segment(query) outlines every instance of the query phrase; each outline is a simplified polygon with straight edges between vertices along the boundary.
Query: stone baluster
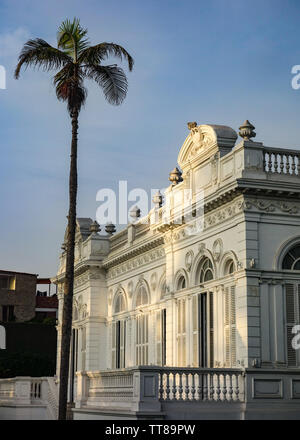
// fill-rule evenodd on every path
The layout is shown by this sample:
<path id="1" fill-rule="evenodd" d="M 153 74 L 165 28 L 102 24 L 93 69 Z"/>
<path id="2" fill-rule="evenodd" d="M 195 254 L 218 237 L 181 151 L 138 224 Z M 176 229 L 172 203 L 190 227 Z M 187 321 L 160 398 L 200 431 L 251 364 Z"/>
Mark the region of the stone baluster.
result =
<path id="1" fill-rule="evenodd" d="M 212 400 L 214 399 L 214 374 L 212 373 L 210 373 L 210 388 L 209 399 Z"/>
<path id="2" fill-rule="evenodd" d="M 195 385 L 195 375 L 196 374 L 192 373 L 192 379 L 191 394 L 191 400 L 195 401 L 193 400 L 195 400 L 195 394 L 196 390 Z"/>
<path id="3" fill-rule="evenodd" d="M 278 164 L 279 166 L 278 161 L 278 155 L 276 152 L 274 155 L 274 173 L 277 173 L 278 171 Z"/>
<path id="4" fill-rule="evenodd" d="M 163 384 L 164 378 L 164 373 L 162 372 L 160 372 L 160 379 L 159 394 L 160 399 L 162 400 L 164 396 L 164 388 Z"/>
<path id="5" fill-rule="evenodd" d="M 291 164 L 292 174 L 295 175 L 296 173 L 296 156 L 294 155 L 291 156 L 292 166 Z"/>
<path id="6" fill-rule="evenodd" d="M 238 374 L 235 374 L 235 383 L 236 381 L 235 392 L 236 400 L 239 400 L 239 378 Z"/>
<path id="7" fill-rule="evenodd" d="M 291 169 L 290 164 L 290 157 L 287 153 L 286 155 L 286 174 L 290 174 L 290 167 Z"/>
<path id="8" fill-rule="evenodd" d="M 176 373 L 173 373 L 173 382 L 172 389 L 173 399 L 176 400 L 176 394 L 177 390 L 176 383 Z"/>
<path id="9" fill-rule="evenodd" d="M 203 374 L 199 373 L 201 374 L 198 374 L 198 396 L 199 400 L 202 400 L 203 398 Z"/>
<path id="10" fill-rule="evenodd" d="M 182 396 L 183 392 L 182 377 L 183 373 L 181 372 L 179 372 L 179 396 L 178 400 L 183 400 Z"/>
<path id="11" fill-rule="evenodd" d="M 280 173 L 283 174 L 284 172 L 284 157 L 281 153 L 280 158 Z"/>
<path id="12" fill-rule="evenodd" d="M 203 375 L 203 399 L 205 402 L 208 398 L 208 375 L 209 374 L 205 373 Z"/>
<path id="13" fill-rule="evenodd" d="M 268 172 L 272 172 L 272 154 L 270 153 L 268 153 Z"/>
<path id="14" fill-rule="evenodd" d="M 189 373 L 185 373 L 185 381 L 186 379 L 185 386 L 185 399 L 188 400 L 189 400 L 189 391 L 190 393 L 189 384 Z"/>
<path id="15" fill-rule="evenodd" d="M 227 385 L 226 381 L 227 377 L 226 373 L 223 373 L 223 386 L 222 391 L 223 399 L 225 402 L 226 398 L 227 390 Z"/>
<path id="16" fill-rule="evenodd" d="M 220 373 L 217 373 L 217 384 L 216 391 L 217 399 L 215 400 L 220 401 L 220 395 L 221 391 L 220 384 Z"/>
<path id="17" fill-rule="evenodd" d="M 231 401 L 233 400 L 233 392 L 232 377 L 232 373 L 230 373 L 229 376 L 229 385 L 228 396 L 228 400 Z"/>
<path id="18" fill-rule="evenodd" d="M 169 381 L 170 372 L 167 372 L 166 375 L 166 400 L 170 400 L 170 379 Z"/>
<path id="19" fill-rule="evenodd" d="M 300 163 L 299 156 L 294 156 L 297 157 L 297 173 L 299 177 L 300 175 Z"/>

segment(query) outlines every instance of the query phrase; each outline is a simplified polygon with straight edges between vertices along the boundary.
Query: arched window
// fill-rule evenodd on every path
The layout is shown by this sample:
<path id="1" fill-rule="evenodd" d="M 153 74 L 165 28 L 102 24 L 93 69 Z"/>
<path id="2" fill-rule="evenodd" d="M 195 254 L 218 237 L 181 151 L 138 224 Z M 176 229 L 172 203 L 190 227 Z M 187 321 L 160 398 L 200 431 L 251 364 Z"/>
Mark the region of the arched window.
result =
<path id="1" fill-rule="evenodd" d="M 300 270 L 300 245 L 298 244 L 290 250 L 288 251 L 283 260 L 282 265 L 282 269 L 295 270 Z"/>
<path id="2" fill-rule="evenodd" d="M 186 288 L 186 280 L 184 276 L 182 275 L 181 275 L 178 280 L 177 285 L 177 290 L 181 290 Z"/>
<path id="3" fill-rule="evenodd" d="M 209 258 L 205 257 L 200 264 L 200 268 L 198 270 L 199 278 L 198 278 L 200 283 L 203 283 L 214 279 L 213 268 L 213 266 Z"/>
<path id="4" fill-rule="evenodd" d="M 142 306 L 143 305 L 148 304 L 149 300 L 148 299 L 148 294 L 145 286 L 144 285 L 140 285 L 140 286 L 138 289 L 137 295 L 136 298 L 136 307 Z"/>
<path id="5" fill-rule="evenodd" d="M 161 285 L 161 295 L 162 299 L 166 294 L 167 292 L 166 285 L 166 280 L 164 280 Z"/>
<path id="6" fill-rule="evenodd" d="M 125 310 L 125 301 L 123 293 L 120 292 L 117 297 L 115 303 L 114 313 L 119 313 Z"/>
<path id="7" fill-rule="evenodd" d="M 233 260 L 231 258 L 230 260 L 226 260 L 228 261 L 226 262 L 224 271 L 225 275 L 232 274 L 235 270 L 235 265 Z"/>

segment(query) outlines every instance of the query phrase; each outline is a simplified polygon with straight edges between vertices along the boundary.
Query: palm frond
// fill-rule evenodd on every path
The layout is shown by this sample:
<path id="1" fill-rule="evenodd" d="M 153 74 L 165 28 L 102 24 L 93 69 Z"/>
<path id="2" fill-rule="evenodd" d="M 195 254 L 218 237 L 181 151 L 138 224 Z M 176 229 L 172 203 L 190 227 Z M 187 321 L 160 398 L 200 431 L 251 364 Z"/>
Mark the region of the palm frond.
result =
<path id="1" fill-rule="evenodd" d="M 79 112 L 81 108 L 84 104 L 87 96 L 87 92 L 83 84 L 83 76 L 82 71 L 78 70 L 75 76 L 75 69 L 79 69 L 72 61 L 54 76 L 54 84 L 56 88 L 56 94 L 58 99 L 62 101 L 67 101 L 69 114 L 71 114 L 75 111 Z"/>
<path id="2" fill-rule="evenodd" d="M 57 37 L 58 48 L 60 48 L 66 53 L 76 59 L 77 55 L 79 54 L 88 47 L 89 43 L 88 39 L 85 37 L 87 33 L 87 29 L 84 29 L 80 24 L 79 19 L 74 18 L 72 22 L 68 19 L 63 22 L 59 28 L 58 32 Z"/>
<path id="3" fill-rule="evenodd" d="M 84 72 L 87 77 L 96 81 L 100 85 L 103 90 L 106 100 L 111 104 L 116 105 L 120 105 L 126 97 L 128 86 L 126 75 L 122 69 L 116 65 L 101 66 L 97 65 L 89 65 L 84 68 Z"/>
<path id="4" fill-rule="evenodd" d="M 71 61 L 71 58 L 65 53 L 56 48 L 55 48 L 48 44 L 45 40 L 37 38 L 29 40 L 25 43 L 18 59 L 19 61 L 15 70 L 15 78 L 18 79 L 20 74 L 21 67 L 24 65 L 26 69 L 29 66 L 40 68 L 46 71 L 53 69 L 61 68 L 62 66 Z"/>
<path id="5" fill-rule="evenodd" d="M 128 62 L 128 67 L 130 71 L 132 70 L 134 63 L 132 56 L 121 46 L 113 43 L 108 43 L 104 42 L 97 45 L 86 48 L 80 55 L 78 59 L 79 63 L 95 65 L 99 64 L 110 56 L 118 57 L 121 61 L 124 59 Z"/>

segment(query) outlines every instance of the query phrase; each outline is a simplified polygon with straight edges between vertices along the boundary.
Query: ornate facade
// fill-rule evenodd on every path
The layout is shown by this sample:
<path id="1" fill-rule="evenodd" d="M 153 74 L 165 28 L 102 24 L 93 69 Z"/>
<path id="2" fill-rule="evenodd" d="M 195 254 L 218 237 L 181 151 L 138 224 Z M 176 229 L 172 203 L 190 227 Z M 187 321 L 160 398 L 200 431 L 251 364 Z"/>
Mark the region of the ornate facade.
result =
<path id="1" fill-rule="evenodd" d="M 178 416 L 186 413 L 195 418 L 212 417 L 203 405 L 206 400 L 223 401 L 224 405 L 213 410 L 216 418 L 254 418 L 266 413 L 271 417 L 280 417 L 288 412 L 291 419 L 300 413 L 300 350 L 293 348 L 295 325 L 300 324 L 300 167 L 298 151 L 266 147 L 263 143 L 251 141 L 254 127 L 248 121 L 240 128 L 241 142 L 234 130 L 226 126 L 189 124 L 190 132 L 179 152 L 178 163 L 183 173 L 172 172 L 171 184 L 166 191 L 170 206 L 170 216 L 166 222 L 160 199 L 147 215 L 116 234 L 100 234 L 91 218 L 77 219 L 72 358 L 70 368 L 70 399 L 76 403 L 74 418 L 94 418 L 119 417 L 126 412 L 134 418 L 149 411 L 149 416 L 172 418 L 172 412 Z M 59 311 L 58 336 L 60 331 L 65 263 L 65 250 L 60 257 L 60 267 L 54 282 L 58 284 Z M 204 207 L 200 229 L 196 203 L 199 197 L 203 199 Z M 183 222 L 181 209 L 187 193 L 190 199 Z M 229 408 L 224 404 L 229 400 L 237 403 Z M 150 222 L 154 215 L 158 221 Z"/>

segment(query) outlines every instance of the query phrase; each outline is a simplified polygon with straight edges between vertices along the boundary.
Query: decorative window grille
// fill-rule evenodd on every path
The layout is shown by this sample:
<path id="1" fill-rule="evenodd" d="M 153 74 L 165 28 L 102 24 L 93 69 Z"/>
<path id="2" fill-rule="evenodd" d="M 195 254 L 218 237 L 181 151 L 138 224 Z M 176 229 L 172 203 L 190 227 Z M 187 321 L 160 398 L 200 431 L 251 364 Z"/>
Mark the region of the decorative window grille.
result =
<path id="1" fill-rule="evenodd" d="M 213 267 L 212 263 L 209 258 L 205 257 L 206 258 L 203 258 L 200 264 L 199 271 L 199 282 L 202 283 L 209 281 L 214 279 Z"/>
<path id="2" fill-rule="evenodd" d="M 224 308 L 225 312 L 224 327 L 225 349 L 225 362 L 227 367 L 231 367 L 236 365 L 236 299 L 235 286 L 229 286 L 225 288 L 224 297 Z"/>

